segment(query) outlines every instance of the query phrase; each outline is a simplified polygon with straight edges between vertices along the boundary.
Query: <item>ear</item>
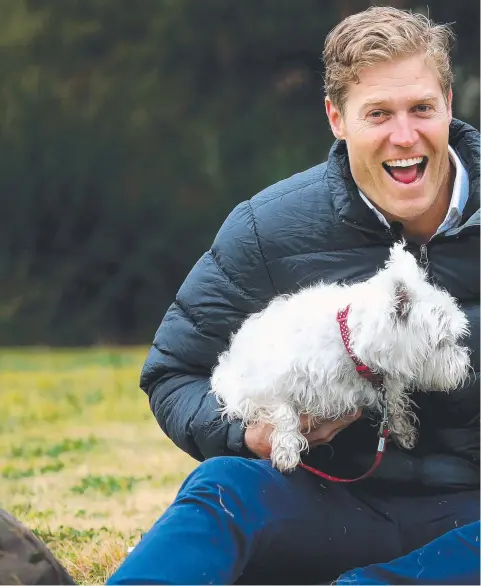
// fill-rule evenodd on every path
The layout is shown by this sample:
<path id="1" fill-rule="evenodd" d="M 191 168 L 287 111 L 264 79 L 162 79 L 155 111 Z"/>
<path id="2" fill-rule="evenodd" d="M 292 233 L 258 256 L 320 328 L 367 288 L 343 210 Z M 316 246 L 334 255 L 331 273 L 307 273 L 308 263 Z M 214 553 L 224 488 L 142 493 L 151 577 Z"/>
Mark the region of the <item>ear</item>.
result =
<path id="1" fill-rule="evenodd" d="M 328 118 L 331 129 L 334 135 L 338 139 L 343 140 L 345 137 L 343 120 L 342 115 L 339 109 L 334 106 L 329 97 L 325 97 L 325 104 L 326 114 Z"/>
<path id="2" fill-rule="evenodd" d="M 447 109 L 448 113 L 449 123 L 451 123 L 452 119 L 452 103 L 453 95 L 452 88 L 450 88 L 447 98 Z"/>
<path id="3" fill-rule="evenodd" d="M 395 283 L 394 296 L 394 304 L 396 316 L 399 320 L 405 320 L 408 316 L 411 310 L 412 306 L 412 297 L 410 293 L 406 283 L 399 281 Z"/>

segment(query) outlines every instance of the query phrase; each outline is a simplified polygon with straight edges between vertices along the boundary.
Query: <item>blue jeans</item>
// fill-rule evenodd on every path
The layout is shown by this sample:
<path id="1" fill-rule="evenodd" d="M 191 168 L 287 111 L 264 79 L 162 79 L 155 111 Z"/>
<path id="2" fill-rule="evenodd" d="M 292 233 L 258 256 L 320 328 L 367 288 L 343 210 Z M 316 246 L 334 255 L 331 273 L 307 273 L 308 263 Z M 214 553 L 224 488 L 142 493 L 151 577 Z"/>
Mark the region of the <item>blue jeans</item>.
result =
<path id="1" fill-rule="evenodd" d="M 231 457 L 211 458 L 198 466 L 184 482 L 174 502 L 159 519 L 110 579 L 107 584 L 316 584 L 331 582 L 349 569 L 385 562 L 398 558 L 422 546 L 452 529 L 479 520 L 479 491 L 429 496 L 393 496 L 367 493 L 360 483 L 345 485 L 329 483 L 302 469 L 297 470 L 289 476 L 281 474 L 272 468 L 270 462 Z"/>
<path id="2" fill-rule="evenodd" d="M 460 585 L 471 584 L 480 585 L 480 521 L 462 527 L 454 529 L 419 549 L 391 562 L 384 564 L 377 564 L 347 572 L 336 581 L 337 585 L 434 584 L 453 584 Z"/>

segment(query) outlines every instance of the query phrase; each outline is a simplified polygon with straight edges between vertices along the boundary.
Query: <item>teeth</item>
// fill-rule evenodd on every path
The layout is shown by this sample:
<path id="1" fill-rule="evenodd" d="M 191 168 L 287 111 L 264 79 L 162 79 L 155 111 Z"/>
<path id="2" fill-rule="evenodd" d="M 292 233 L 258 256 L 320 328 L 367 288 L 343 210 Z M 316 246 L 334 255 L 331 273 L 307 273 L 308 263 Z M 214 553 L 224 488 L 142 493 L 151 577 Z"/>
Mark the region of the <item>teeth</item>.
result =
<path id="1" fill-rule="evenodd" d="M 417 158 L 403 159 L 391 160 L 385 161 L 385 164 L 391 167 L 406 167 L 422 163 L 423 159 L 423 157 L 415 157 Z"/>

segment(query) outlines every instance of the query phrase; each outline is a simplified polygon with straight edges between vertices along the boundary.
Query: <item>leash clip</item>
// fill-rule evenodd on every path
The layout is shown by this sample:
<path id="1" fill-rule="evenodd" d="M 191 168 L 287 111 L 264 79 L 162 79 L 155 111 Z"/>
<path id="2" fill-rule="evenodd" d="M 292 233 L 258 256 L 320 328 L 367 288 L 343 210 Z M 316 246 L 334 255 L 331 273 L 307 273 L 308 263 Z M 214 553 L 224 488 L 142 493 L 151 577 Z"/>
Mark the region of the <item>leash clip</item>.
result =
<path id="1" fill-rule="evenodd" d="M 380 391 L 381 396 L 380 401 L 382 408 L 382 417 L 380 425 L 378 434 L 380 437 L 385 439 L 389 434 L 389 427 L 388 412 L 386 396 L 386 391 L 383 385 Z"/>

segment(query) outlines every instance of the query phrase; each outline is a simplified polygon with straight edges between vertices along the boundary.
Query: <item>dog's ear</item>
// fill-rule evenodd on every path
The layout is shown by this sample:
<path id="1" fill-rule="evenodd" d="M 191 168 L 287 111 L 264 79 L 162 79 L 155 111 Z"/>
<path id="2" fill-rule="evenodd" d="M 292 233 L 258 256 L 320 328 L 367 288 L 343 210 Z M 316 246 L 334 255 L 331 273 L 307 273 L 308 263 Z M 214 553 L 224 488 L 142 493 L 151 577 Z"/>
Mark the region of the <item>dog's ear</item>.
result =
<path id="1" fill-rule="evenodd" d="M 406 283 L 399 281 L 395 283 L 394 298 L 394 303 L 397 319 L 403 320 L 407 318 L 411 309 L 412 305 L 412 297 Z"/>

